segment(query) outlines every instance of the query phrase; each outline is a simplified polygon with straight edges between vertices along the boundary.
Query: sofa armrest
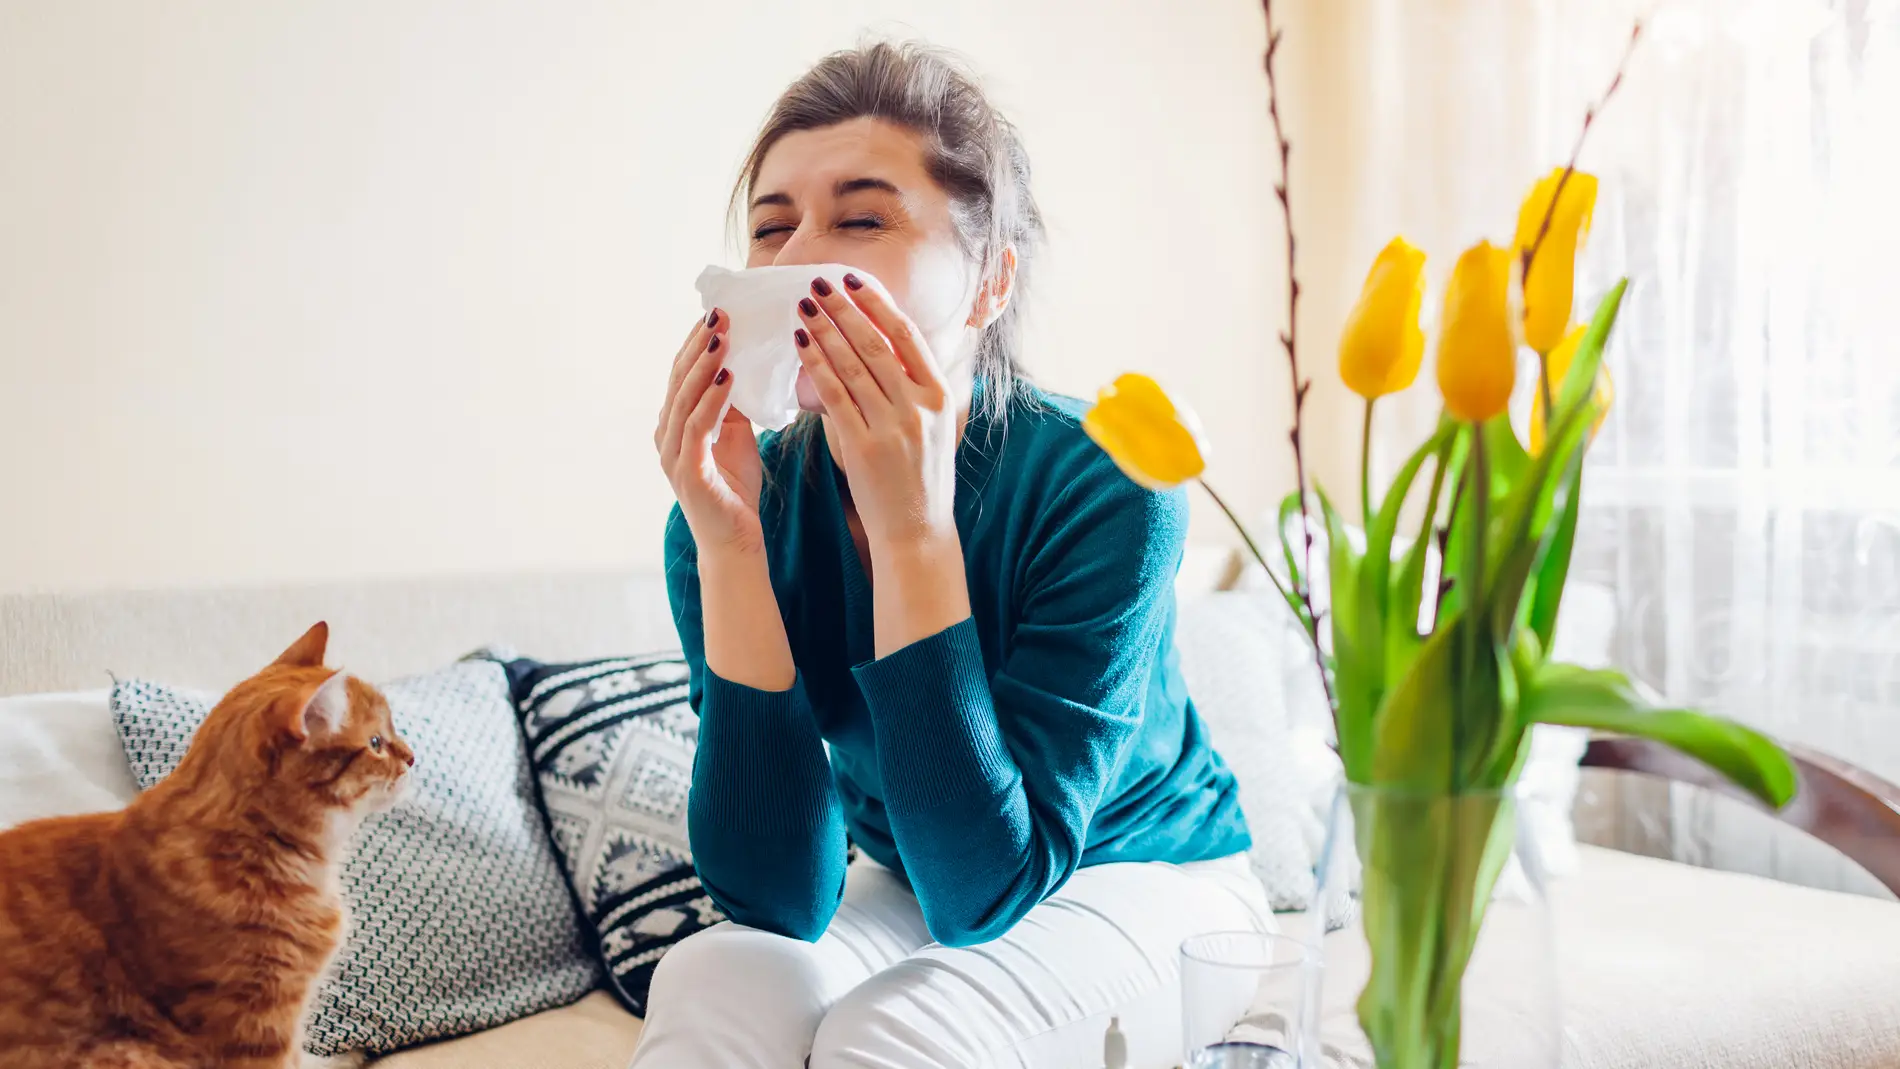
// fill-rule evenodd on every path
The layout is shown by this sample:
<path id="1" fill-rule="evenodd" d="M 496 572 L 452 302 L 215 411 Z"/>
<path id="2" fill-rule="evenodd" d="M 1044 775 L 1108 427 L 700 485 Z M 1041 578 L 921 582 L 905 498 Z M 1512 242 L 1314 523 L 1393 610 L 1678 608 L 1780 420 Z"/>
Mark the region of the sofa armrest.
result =
<path id="1" fill-rule="evenodd" d="M 1834 847 L 1866 870 L 1890 890 L 1900 895 L 1900 787 L 1838 758 L 1794 744 L 1782 743 L 1797 768 L 1798 786 L 1794 800 L 1773 816 Z M 1630 737 L 1598 737 L 1591 741 L 1582 762 L 1583 766 L 1641 773 L 1700 787 L 1746 802 L 1766 811 L 1766 807 L 1704 764 L 1656 741 Z"/>

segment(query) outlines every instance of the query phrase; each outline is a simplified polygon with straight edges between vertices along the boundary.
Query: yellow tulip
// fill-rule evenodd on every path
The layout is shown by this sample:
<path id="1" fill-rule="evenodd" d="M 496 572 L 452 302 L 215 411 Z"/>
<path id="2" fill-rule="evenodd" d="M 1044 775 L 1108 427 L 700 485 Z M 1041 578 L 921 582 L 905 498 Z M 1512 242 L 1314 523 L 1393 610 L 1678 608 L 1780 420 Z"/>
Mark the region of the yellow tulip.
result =
<path id="1" fill-rule="evenodd" d="M 1437 378 L 1447 409 L 1458 419 L 1480 423 L 1506 410 L 1514 386 L 1516 351 L 1509 324 L 1508 298 L 1510 275 L 1510 253 L 1485 241 L 1461 254 L 1448 285 L 1437 353 Z"/>
<path id="2" fill-rule="evenodd" d="M 1424 336 L 1418 322 L 1423 298 L 1425 254 L 1401 237 L 1396 237 L 1382 250 L 1369 271 L 1360 296 L 1347 321 L 1341 339 L 1339 355 L 1340 374 L 1347 387 L 1369 400 L 1405 389 L 1415 380 L 1422 360 Z"/>
<path id="3" fill-rule="evenodd" d="M 1571 318 L 1576 257 L 1591 222 L 1598 186 L 1597 178 L 1584 172 L 1574 172 L 1563 182 L 1563 167 L 1538 181 L 1520 208 L 1512 256 L 1520 262 L 1525 251 L 1534 244 L 1548 214 L 1551 223 L 1524 282 L 1524 338 L 1538 353 L 1549 353 L 1562 339 Z M 1550 209 L 1560 181 L 1564 185 L 1554 213 Z"/>
<path id="4" fill-rule="evenodd" d="M 1586 329 L 1581 325 L 1573 328 L 1547 358 L 1550 396 L 1554 399 L 1560 395 L 1562 386 Z M 1588 437 L 1592 442 L 1605 421 L 1614 400 L 1614 385 L 1607 364 L 1600 364 L 1593 396 L 1598 410 Z M 1530 449 L 1533 454 L 1542 452 L 1545 434 L 1544 387 L 1540 382 L 1540 390 L 1533 403 L 1529 428 Z"/>
<path id="5" fill-rule="evenodd" d="M 1166 491 L 1200 475 L 1206 466 L 1199 425 L 1192 413 L 1175 405 L 1156 382 L 1143 374 L 1127 373 L 1099 391 L 1097 403 L 1083 417 L 1082 428 L 1134 482 L 1150 489 Z"/>

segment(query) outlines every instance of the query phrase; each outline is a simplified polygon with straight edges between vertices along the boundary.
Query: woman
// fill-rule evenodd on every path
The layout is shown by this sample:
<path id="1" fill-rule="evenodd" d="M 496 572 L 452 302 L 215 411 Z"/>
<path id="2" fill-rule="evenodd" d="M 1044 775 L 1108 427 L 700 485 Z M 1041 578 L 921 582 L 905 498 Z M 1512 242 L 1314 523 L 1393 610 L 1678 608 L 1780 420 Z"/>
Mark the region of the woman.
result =
<path id="1" fill-rule="evenodd" d="M 1110 1016 L 1120 1016 L 1140 1067 L 1178 1056 L 1177 945 L 1190 933 L 1271 925 L 1264 893 L 1244 859 L 1249 840 L 1231 775 L 1209 746 L 1176 667 L 1173 588 L 1188 514 L 1184 497 L 1137 488 L 1081 432 L 1075 403 L 1036 392 L 1016 367 L 1023 294 L 1042 232 L 1020 141 L 971 80 L 938 52 L 882 43 L 828 57 L 785 91 L 750 154 L 733 202 L 747 211 L 751 266 L 844 262 L 879 280 L 815 281 L 799 308 L 801 422 L 756 442 L 743 416 L 722 413 L 734 377 L 720 365 L 727 317 L 718 309 L 694 329 L 675 361 L 655 443 L 679 501 L 665 535 L 669 588 L 702 726 L 688 818 L 696 864 L 708 892 L 732 920 L 673 947 L 657 968 L 637 1069 L 1098 1065 Z M 847 838 L 862 850 L 847 867 Z"/>

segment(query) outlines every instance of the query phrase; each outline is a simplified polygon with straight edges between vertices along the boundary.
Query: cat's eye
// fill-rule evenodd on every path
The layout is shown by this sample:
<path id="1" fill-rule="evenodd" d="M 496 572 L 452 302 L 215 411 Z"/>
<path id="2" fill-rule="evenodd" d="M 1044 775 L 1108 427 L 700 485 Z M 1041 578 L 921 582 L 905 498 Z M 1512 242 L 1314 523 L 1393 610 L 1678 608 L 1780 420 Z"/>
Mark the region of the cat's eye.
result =
<path id="1" fill-rule="evenodd" d="M 379 735 L 370 737 L 368 744 L 371 751 L 378 754 L 382 753 L 384 749 L 384 739 Z"/>

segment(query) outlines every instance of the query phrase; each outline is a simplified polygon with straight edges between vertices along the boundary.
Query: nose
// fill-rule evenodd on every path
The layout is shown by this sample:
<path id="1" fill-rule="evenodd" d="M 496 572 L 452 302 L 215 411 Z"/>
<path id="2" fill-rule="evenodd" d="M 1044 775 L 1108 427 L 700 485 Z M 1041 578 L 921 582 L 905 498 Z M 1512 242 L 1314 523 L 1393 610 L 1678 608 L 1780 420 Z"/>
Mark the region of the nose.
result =
<path id="1" fill-rule="evenodd" d="M 828 262 L 827 258 L 821 254 L 823 250 L 815 247 L 814 239 L 807 236 L 807 229 L 801 224 L 779 249 L 772 262 L 773 266 L 790 266 L 810 264 L 818 264 Z"/>
<path id="2" fill-rule="evenodd" d="M 403 755 L 404 762 L 409 768 L 413 768 L 416 763 L 416 758 L 413 752 L 406 750 Z"/>

